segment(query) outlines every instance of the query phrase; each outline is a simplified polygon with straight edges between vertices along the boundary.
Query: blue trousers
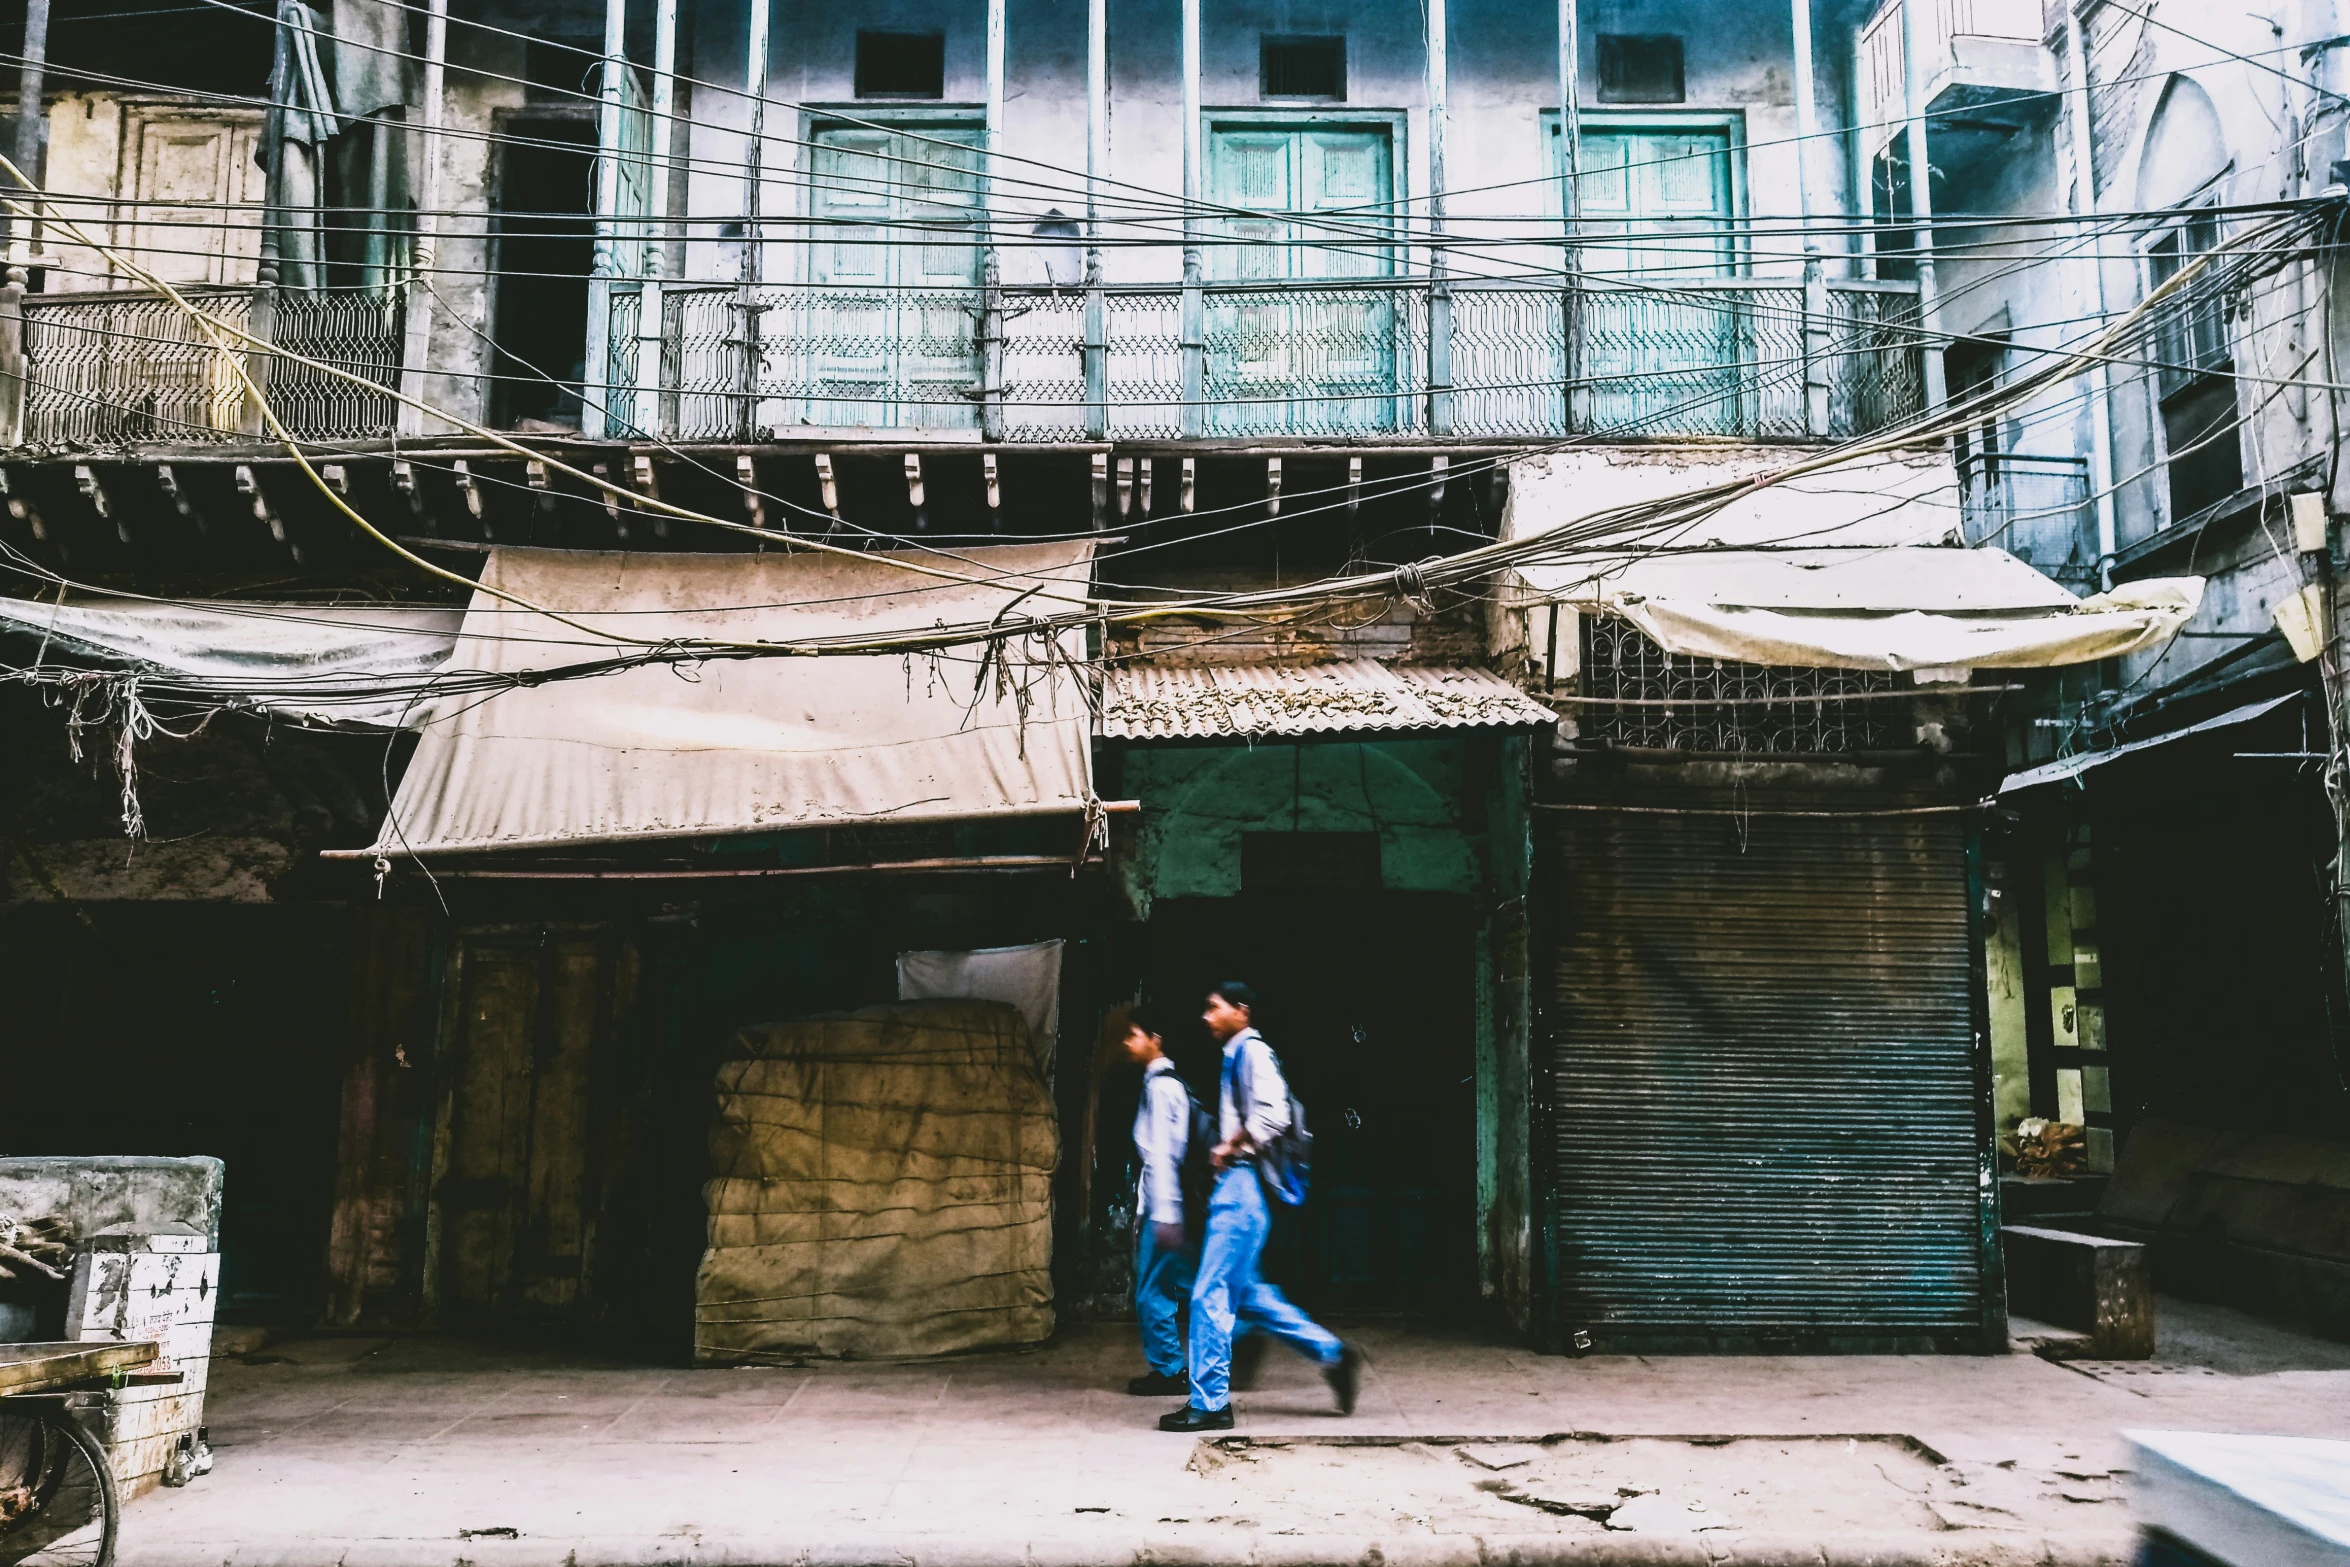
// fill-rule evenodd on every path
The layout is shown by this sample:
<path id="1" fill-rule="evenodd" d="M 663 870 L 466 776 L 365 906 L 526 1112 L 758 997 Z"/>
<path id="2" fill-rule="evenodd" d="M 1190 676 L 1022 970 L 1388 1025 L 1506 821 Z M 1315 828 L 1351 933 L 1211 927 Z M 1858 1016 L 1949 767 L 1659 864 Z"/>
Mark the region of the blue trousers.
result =
<path id="1" fill-rule="evenodd" d="M 1185 1369 L 1185 1344 L 1179 1325 L 1179 1311 L 1193 1288 L 1194 1262 L 1189 1250 L 1167 1250 L 1158 1243 L 1154 1227 L 1147 1219 L 1137 1225 L 1134 1265 L 1135 1303 L 1144 1357 L 1152 1372 L 1173 1377 Z"/>
<path id="2" fill-rule="evenodd" d="M 1190 1342 L 1191 1404 L 1207 1412 L 1222 1409 L 1228 1404 L 1232 1339 L 1237 1329 L 1271 1334 L 1322 1365 L 1336 1364 L 1344 1350 L 1339 1340 L 1304 1314 L 1259 1275 L 1260 1257 L 1270 1232 L 1271 1219 L 1255 1168 L 1242 1164 L 1219 1173 L 1210 1198 L 1204 1244 L 1193 1285 Z"/>

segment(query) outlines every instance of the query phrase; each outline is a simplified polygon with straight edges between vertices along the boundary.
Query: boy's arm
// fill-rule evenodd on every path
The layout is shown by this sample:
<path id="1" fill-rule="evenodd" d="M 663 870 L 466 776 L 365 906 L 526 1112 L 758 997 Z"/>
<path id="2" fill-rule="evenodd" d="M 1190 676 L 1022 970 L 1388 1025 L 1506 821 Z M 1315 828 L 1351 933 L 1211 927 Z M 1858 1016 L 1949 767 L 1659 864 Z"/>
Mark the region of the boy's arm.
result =
<path id="1" fill-rule="evenodd" d="M 1152 1145 L 1145 1155 L 1145 1187 L 1146 1217 L 1151 1223 L 1180 1225 L 1183 1221 L 1179 1169 L 1189 1131 L 1188 1096 L 1172 1073 L 1161 1073 L 1150 1078 Z"/>

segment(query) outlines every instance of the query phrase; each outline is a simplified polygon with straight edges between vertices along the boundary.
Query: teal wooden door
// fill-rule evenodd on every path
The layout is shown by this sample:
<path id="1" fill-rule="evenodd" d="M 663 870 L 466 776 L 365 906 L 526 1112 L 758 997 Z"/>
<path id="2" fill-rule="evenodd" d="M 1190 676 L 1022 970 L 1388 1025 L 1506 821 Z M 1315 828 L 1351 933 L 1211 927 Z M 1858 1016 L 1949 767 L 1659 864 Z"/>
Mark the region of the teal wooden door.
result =
<path id="1" fill-rule="evenodd" d="M 1587 279 L 1576 421 L 1580 430 L 1668 434 L 1739 434 L 1751 423 L 1747 381 L 1749 310 L 1739 292 L 1705 287 L 1736 273 L 1734 148 L 1726 130 L 1613 130 L 1588 128 L 1581 139 L 1583 267 Z"/>
<path id="2" fill-rule="evenodd" d="M 1396 423 L 1402 346 L 1396 298 L 1388 288 L 1349 283 L 1386 277 L 1395 271 L 1388 206 L 1393 190 L 1390 138 L 1377 128 L 1216 127 L 1209 134 L 1209 200 L 1249 215 L 1219 219 L 1221 243 L 1211 249 L 1206 323 L 1208 427 L 1216 433 L 1340 434 L 1391 429 Z"/>
<path id="3" fill-rule="evenodd" d="M 981 258 L 977 128 L 927 128 L 918 136 L 870 128 L 819 129 L 813 150 L 811 280 L 788 351 L 798 357 L 806 422 L 817 425 L 909 427 L 969 426 L 978 423 L 976 334 Z"/>

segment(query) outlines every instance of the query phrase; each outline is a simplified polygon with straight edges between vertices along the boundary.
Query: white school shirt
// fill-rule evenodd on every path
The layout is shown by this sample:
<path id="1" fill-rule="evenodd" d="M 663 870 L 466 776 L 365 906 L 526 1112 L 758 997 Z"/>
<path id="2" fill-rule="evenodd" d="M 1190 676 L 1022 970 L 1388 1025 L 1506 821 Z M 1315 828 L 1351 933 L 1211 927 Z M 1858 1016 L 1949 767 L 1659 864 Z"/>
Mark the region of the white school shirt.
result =
<path id="1" fill-rule="evenodd" d="M 1190 1123 L 1190 1095 L 1170 1062 L 1163 1057 L 1148 1064 L 1132 1136 L 1141 1164 L 1136 1209 L 1146 1222 L 1157 1224 L 1180 1224 L 1183 1220 L 1180 1167 L 1187 1151 Z"/>
<path id="2" fill-rule="evenodd" d="M 1289 1092 L 1271 1048 L 1253 1028 L 1245 1028 L 1226 1042 L 1223 1051 L 1223 1090 L 1220 1096 L 1219 1128 L 1222 1140 L 1229 1144 L 1241 1126 L 1241 1116 L 1234 1099 L 1244 1081 L 1251 1096 L 1247 1119 L 1248 1136 L 1253 1143 L 1262 1147 L 1289 1126 Z M 1248 1053 L 1245 1061 L 1238 1059 L 1244 1050 Z"/>

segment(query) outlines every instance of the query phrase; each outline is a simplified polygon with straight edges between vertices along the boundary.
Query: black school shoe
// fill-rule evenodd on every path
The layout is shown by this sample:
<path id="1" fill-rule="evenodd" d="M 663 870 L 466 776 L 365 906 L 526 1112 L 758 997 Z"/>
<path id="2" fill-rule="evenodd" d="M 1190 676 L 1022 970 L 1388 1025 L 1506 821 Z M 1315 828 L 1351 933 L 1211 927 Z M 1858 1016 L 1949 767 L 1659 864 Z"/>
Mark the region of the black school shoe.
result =
<path id="1" fill-rule="evenodd" d="M 1350 1416 L 1356 1406 L 1364 1357 L 1353 1345 L 1342 1345 L 1342 1354 L 1339 1360 L 1325 1368 L 1324 1375 L 1335 1395 L 1339 1413 Z"/>
<path id="2" fill-rule="evenodd" d="M 1175 1396 L 1188 1394 L 1190 1385 L 1187 1371 L 1180 1371 L 1171 1375 L 1153 1371 L 1130 1379 L 1126 1386 L 1128 1394 L 1138 1396 Z"/>
<path id="3" fill-rule="evenodd" d="M 1177 1410 L 1162 1416 L 1158 1422 L 1158 1428 L 1168 1432 L 1191 1433 L 1233 1429 L 1234 1416 L 1230 1405 L 1218 1410 L 1206 1411 L 1187 1404 Z"/>

